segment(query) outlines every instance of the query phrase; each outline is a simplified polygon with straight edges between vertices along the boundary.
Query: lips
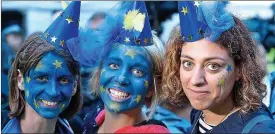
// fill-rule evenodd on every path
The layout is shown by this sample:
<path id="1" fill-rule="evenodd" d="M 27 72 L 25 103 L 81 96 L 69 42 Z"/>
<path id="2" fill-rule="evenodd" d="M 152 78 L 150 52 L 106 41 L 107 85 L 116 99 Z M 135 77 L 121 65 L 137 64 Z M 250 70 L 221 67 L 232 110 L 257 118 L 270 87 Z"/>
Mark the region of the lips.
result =
<path id="1" fill-rule="evenodd" d="M 131 95 L 130 94 L 118 89 L 110 88 L 108 90 L 109 95 L 112 100 L 117 102 L 121 102 L 125 101 L 130 98 Z"/>

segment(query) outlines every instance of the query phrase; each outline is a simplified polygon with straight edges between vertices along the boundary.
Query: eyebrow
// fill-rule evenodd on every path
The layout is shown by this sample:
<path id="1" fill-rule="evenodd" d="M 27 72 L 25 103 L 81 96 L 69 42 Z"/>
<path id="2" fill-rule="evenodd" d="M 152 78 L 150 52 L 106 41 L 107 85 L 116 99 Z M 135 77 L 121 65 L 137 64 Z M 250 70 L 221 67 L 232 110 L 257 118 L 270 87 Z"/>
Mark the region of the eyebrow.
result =
<path id="1" fill-rule="evenodd" d="M 213 56 L 215 57 L 209 57 L 203 60 L 208 61 L 216 59 L 219 59 L 225 61 L 225 59 L 222 59 L 224 58 Z M 191 57 L 186 55 L 181 55 L 181 59 L 183 56 L 183 58 L 187 58 L 193 60 L 195 60 Z"/>

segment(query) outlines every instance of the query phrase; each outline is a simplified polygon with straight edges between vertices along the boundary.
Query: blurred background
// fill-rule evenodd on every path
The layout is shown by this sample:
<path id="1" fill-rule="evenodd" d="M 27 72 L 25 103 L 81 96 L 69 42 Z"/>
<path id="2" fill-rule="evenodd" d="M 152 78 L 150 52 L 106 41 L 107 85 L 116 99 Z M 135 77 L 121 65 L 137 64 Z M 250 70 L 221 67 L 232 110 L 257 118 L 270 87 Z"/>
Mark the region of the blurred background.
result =
<path id="1" fill-rule="evenodd" d="M 1 30 L 2 35 L 1 46 L 1 94 L 2 124 L 4 124 L 8 108 L 7 100 L 8 98 L 8 72 L 16 52 L 26 37 L 36 32 L 43 32 L 63 10 L 69 2 L 53 1 L 2 1 L 1 22 L 2 29 Z M 230 1 L 227 9 L 242 20 L 250 31 L 258 46 L 262 57 L 261 61 L 266 69 L 270 73 L 275 71 L 275 1 Z M 171 31 L 175 26 L 179 24 L 179 16 L 177 12 L 177 1 L 163 1 L 159 2 L 155 1 L 146 1 L 146 4 L 152 29 L 156 30 L 163 43 L 165 44 L 169 37 Z M 80 27 L 85 27 L 96 28 L 101 21 L 105 17 L 105 13 L 112 9 L 116 5 L 122 3 L 119 1 L 83 1 L 81 6 Z"/>

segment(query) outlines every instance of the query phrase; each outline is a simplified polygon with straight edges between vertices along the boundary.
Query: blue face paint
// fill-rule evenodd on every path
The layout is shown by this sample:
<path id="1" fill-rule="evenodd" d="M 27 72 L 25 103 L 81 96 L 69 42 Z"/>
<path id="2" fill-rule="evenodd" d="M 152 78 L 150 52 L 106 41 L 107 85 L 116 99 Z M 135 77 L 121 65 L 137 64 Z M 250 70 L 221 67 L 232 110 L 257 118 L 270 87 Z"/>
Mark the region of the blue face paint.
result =
<path id="1" fill-rule="evenodd" d="M 75 80 L 76 82 L 76 76 L 71 73 L 67 65 L 67 61 L 61 56 L 53 52 L 49 52 L 43 55 L 43 56 L 35 68 L 32 68 L 25 74 L 24 79 L 25 98 L 28 104 L 41 116 L 48 119 L 56 118 L 69 104 L 72 96 Z"/>
<path id="2" fill-rule="evenodd" d="M 81 87 L 83 98 L 84 103 L 87 103 L 95 99 L 95 96 L 91 94 L 91 88 L 89 84 L 90 83 L 89 81 L 93 74 L 95 70 L 96 66 L 91 66 L 93 67 L 82 65 L 81 64 L 80 71 L 81 77 L 80 82 L 81 80 Z"/>
<path id="3" fill-rule="evenodd" d="M 116 112 L 118 113 L 129 110 L 135 108 L 144 102 L 148 89 L 152 86 L 152 82 L 153 78 L 152 73 L 152 65 L 148 58 L 147 52 L 143 48 L 135 46 L 118 45 L 114 47 L 104 61 L 101 72 L 100 81 L 100 96 L 108 110 L 112 112 Z"/>

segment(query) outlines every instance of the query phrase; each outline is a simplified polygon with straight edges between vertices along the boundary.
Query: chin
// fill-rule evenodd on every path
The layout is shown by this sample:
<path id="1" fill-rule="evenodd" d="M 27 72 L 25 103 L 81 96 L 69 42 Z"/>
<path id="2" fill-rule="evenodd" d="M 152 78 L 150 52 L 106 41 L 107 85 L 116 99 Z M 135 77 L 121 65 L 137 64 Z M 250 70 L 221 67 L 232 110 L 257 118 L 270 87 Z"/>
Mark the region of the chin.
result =
<path id="1" fill-rule="evenodd" d="M 210 104 L 206 102 L 200 102 L 194 101 L 190 101 L 191 106 L 195 109 L 197 110 L 201 110 L 200 111 L 208 109 L 210 106 Z"/>
<path id="2" fill-rule="evenodd" d="M 58 117 L 58 114 L 52 113 L 44 113 L 39 115 L 42 116 L 44 118 L 49 119 L 53 119 Z"/>

